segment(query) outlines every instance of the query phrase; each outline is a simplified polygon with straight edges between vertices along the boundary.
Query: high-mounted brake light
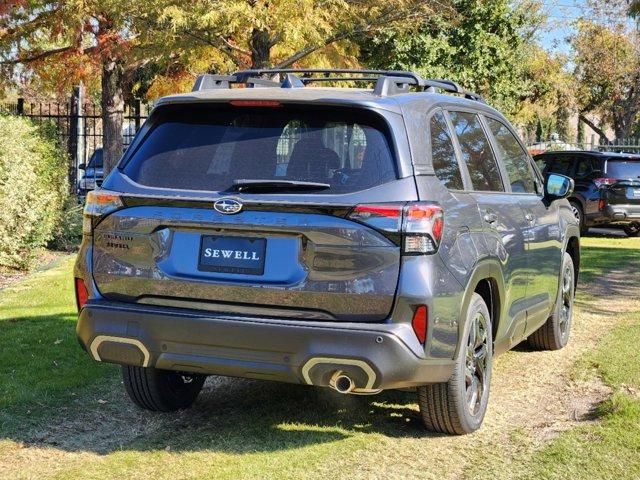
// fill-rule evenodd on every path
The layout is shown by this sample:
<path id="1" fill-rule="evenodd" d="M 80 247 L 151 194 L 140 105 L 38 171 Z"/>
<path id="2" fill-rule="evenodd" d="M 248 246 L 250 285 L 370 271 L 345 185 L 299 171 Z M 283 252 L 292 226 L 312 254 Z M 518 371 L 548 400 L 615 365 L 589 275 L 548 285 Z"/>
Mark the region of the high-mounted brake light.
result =
<path id="1" fill-rule="evenodd" d="M 122 207 L 123 205 L 120 194 L 119 193 L 106 190 L 94 190 L 89 192 L 88 192 L 85 203 L 83 222 L 83 233 L 88 235 L 92 233 L 93 221 L 105 215 Z"/>
<path id="2" fill-rule="evenodd" d="M 348 218 L 368 225 L 372 227 L 385 232 L 402 234 L 403 248 L 403 254 L 431 254 L 436 252 L 441 240 L 444 224 L 444 210 L 438 205 L 419 202 L 407 204 L 365 204 L 357 206 L 349 213 Z"/>
<path id="3" fill-rule="evenodd" d="M 594 182 L 597 188 L 600 188 L 604 186 L 609 186 L 614 184 L 618 182 L 618 179 L 612 178 L 598 178 L 594 180 Z"/>
<path id="4" fill-rule="evenodd" d="M 282 106 L 281 102 L 277 101 L 267 100 L 234 100 L 230 101 L 231 106 L 244 107 L 280 107 Z"/>
<path id="5" fill-rule="evenodd" d="M 83 280 L 80 278 L 75 278 L 75 288 L 76 302 L 78 313 L 84 306 L 88 300 L 88 291 L 85 285 Z"/>
<path id="6" fill-rule="evenodd" d="M 427 334 L 428 312 L 426 305 L 419 305 L 416 309 L 412 321 L 412 327 L 416 336 L 420 342 L 420 343 L 424 344 L 426 340 Z"/>

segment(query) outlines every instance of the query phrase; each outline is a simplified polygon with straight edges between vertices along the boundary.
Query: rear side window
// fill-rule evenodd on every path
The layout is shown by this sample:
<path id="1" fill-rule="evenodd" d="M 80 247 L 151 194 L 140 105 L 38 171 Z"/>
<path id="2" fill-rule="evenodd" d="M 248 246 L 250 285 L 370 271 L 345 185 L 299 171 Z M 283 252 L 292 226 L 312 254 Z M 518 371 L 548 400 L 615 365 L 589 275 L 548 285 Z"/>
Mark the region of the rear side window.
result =
<path id="1" fill-rule="evenodd" d="M 449 112 L 458 139 L 463 159 L 468 169 L 474 190 L 481 191 L 504 191 L 497 162 L 491 150 L 490 145 L 480 122 L 478 115 L 465 112 Z"/>
<path id="2" fill-rule="evenodd" d="M 446 188 L 460 190 L 464 189 L 462 178 L 451 137 L 443 112 L 437 112 L 431 117 L 430 126 L 430 130 L 431 150 L 433 166 L 436 175 L 440 181 Z"/>
<path id="3" fill-rule="evenodd" d="M 397 178 L 394 158 L 386 126 L 383 120 L 372 112 L 356 109 L 299 107 L 235 107 L 210 105 L 167 106 L 157 112 L 151 120 L 151 128 L 124 168 L 124 173 L 136 182 L 150 187 L 193 190 L 224 191 L 232 189 L 234 180 L 289 180 L 326 183 L 330 185 L 330 189 L 315 191 L 322 194 L 353 192 L 389 182 Z"/>
<path id="4" fill-rule="evenodd" d="M 509 129 L 502 123 L 494 119 L 487 118 L 488 125 L 496 141 L 497 148 L 508 175 L 512 192 L 519 193 L 537 193 L 535 178 L 529 160 L 528 156 L 525 152 Z"/>
<path id="5" fill-rule="evenodd" d="M 640 179 L 640 157 L 636 160 L 631 160 L 627 161 L 609 158 L 606 165 L 606 176 L 622 180 L 636 180 Z"/>
<path id="6" fill-rule="evenodd" d="M 545 159 L 547 164 L 547 168 L 545 173 L 557 173 L 568 176 L 572 176 L 573 172 L 574 158 L 565 156 L 559 156 L 557 157 L 553 157 L 550 159 Z"/>
<path id="7" fill-rule="evenodd" d="M 598 170 L 598 161 L 592 157 L 584 156 L 578 158 L 575 176 L 578 178 L 583 178 L 591 175 Z"/>

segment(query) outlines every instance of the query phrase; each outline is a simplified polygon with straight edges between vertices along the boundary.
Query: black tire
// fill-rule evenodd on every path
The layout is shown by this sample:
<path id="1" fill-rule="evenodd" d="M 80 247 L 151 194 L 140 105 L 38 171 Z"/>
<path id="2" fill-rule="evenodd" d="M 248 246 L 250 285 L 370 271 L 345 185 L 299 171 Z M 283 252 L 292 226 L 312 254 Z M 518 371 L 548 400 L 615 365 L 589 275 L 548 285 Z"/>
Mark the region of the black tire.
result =
<path id="1" fill-rule="evenodd" d="M 493 355 L 492 344 L 493 340 L 490 315 L 487 306 L 481 296 L 474 293 L 466 313 L 463 337 L 456 359 L 454 371 L 448 382 L 418 387 L 418 401 L 422 418 L 426 429 L 436 432 L 460 435 L 474 432 L 481 426 L 488 405 Z M 484 357 L 479 356 L 483 349 Z M 484 361 L 480 362 L 481 357 Z"/>
<path id="2" fill-rule="evenodd" d="M 534 348 L 540 350 L 558 350 L 563 348 L 569 341 L 575 293 L 575 271 L 573 262 L 571 256 L 565 252 L 559 285 L 555 311 L 539 329 L 529 336 L 528 341 L 529 345 Z"/>
<path id="3" fill-rule="evenodd" d="M 589 229 L 586 224 L 584 213 L 582 207 L 579 202 L 574 200 L 570 200 L 571 209 L 574 215 L 578 221 L 580 232 L 581 235 L 585 235 Z"/>
<path id="4" fill-rule="evenodd" d="M 635 223 L 634 221 L 634 223 L 627 225 L 623 228 L 624 231 L 628 237 L 638 237 L 639 234 L 640 236 L 640 223 Z"/>
<path id="5" fill-rule="evenodd" d="M 203 386 L 206 376 L 186 373 L 133 366 L 123 365 L 122 369 L 124 384 L 128 394 L 132 401 L 141 408 L 153 411 L 169 412 L 189 407 L 196 399 Z"/>

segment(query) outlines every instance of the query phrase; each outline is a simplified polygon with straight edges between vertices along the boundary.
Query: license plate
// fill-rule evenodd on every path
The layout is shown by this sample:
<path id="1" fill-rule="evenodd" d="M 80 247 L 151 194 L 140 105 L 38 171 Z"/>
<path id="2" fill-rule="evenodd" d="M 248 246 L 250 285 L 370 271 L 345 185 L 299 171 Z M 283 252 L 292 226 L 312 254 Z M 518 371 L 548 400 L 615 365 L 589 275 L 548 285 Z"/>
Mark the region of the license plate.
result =
<path id="1" fill-rule="evenodd" d="M 200 251 L 199 255 L 198 268 L 201 271 L 217 272 L 239 274 L 262 275 L 264 271 L 264 267 L 266 248 L 266 239 L 261 238 L 205 235 L 201 237 Z"/>
<path id="2" fill-rule="evenodd" d="M 632 191 L 632 196 L 635 198 L 640 198 L 640 188 L 633 188 Z"/>

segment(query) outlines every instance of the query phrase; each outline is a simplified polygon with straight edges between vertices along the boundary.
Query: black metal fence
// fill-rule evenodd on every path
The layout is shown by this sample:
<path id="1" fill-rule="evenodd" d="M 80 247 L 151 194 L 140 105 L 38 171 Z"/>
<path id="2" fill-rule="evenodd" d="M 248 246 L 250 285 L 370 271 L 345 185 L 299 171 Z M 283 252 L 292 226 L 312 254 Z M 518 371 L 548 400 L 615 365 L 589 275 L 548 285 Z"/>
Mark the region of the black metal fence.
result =
<path id="1" fill-rule="evenodd" d="M 25 116 L 38 123 L 49 122 L 54 125 L 59 136 L 60 142 L 69 154 L 69 180 L 71 188 L 75 192 L 82 173 L 80 166 L 89 162 L 94 151 L 102 147 L 103 141 L 102 111 L 99 105 L 92 101 L 84 98 L 83 88 L 75 88 L 73 93 L 67 101 L 41 102 L 29 102 L 19 98 L 16 102 L 0 104 L 0 110 L 10 114 Z M 138 101 L 125 105 L 122 133 L 124 146 L 127 147 L 148 116 L 151 105 Z"/>

